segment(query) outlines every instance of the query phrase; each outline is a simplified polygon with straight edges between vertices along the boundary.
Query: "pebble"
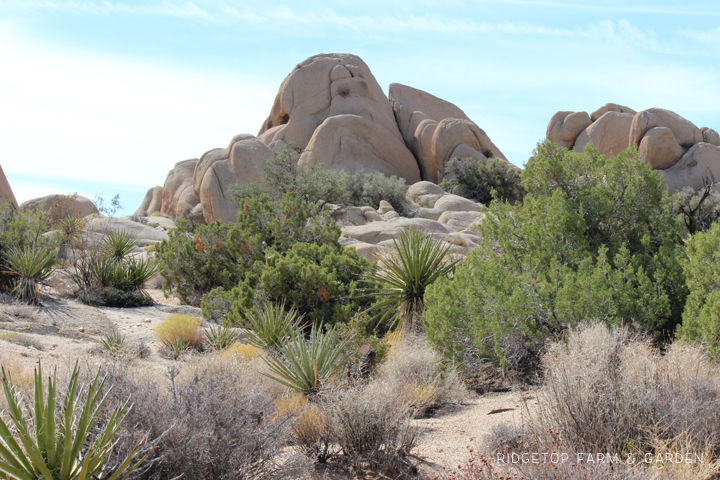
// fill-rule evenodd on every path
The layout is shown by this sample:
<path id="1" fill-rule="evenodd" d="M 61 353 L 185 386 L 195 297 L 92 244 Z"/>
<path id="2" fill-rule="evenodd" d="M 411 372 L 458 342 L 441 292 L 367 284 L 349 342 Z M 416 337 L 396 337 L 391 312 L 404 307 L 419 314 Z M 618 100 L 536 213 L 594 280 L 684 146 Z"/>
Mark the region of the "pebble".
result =
<path id="1" fill-rule="evenodd" d="M 83 327 L 81 327 L 77 330 L 82 333 L 86 332 L 85 331 L 85 328 Z"/>

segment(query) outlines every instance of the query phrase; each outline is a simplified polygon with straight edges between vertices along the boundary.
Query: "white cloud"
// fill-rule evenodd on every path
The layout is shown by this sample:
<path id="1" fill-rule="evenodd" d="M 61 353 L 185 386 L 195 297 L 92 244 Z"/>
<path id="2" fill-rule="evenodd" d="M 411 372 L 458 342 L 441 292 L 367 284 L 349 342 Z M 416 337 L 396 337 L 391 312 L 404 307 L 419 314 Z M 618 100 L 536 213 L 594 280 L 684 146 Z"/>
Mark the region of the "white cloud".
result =
<path id="1" fill-rule="evenodd" d="M 0 60 L 4 73 L 0 78 L 0 155 L 3 168 L 8 175 L 40 175 L 60 178 L 109 182 L 148 187 L 163 183 L 168 170 L 178 161 L 199 156 L 208 149 L 225 146 L 236 133 L 257 133 L 273 101 L 277 85 L 243 76 L 193 72 L 145 64 L 34 45 L 12 32 L 6 24 L 0 24 Z"/>

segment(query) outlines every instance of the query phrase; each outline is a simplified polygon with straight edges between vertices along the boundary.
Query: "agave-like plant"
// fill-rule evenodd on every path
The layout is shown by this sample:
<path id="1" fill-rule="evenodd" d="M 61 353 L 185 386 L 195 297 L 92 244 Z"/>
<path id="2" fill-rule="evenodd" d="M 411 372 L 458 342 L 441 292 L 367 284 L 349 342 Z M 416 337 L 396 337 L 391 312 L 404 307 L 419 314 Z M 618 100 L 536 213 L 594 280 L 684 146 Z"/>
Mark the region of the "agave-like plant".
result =
<path id="1" fill-rule="evenodd" d="M 284 301 L 278 304 L 267 302 L 255 308 L 245 315 L 245 322 L 247 327 L 239 330 L 245 338 L 245 342 L 259 349 L 276 350 L 282 346 L 286 339 L 294 336 L 298 330 L 303 317 L 294 307 L 286 311 Z"/>
<path id="2" fill-rule="evenodd" d="M 40 295 L 39 287 L 41 282 L 47 279 L 53 273 L 55 262 L 55 250 L 51 247 L 39 244 L 32 245 L 28 244 L 22 248 L 12 247 L 4 254 L 10 271 L 18 276 L 13 292 L 17 295 L 20 300 L 32 304 L 38 304 Z"/>
<path id="3" fill-rule="evenodd" d="M 263 359 L 274 374 L 263 374 L 298 393 L 309 395 L 317 392 L 345 370 L 351 354 L 348 344 L 352 339 L 340 340 L 333 329 L 323 334 L 320 329 L 313 326 L 308 339 L 299 328 L 293 337 L 287 338 L 275 355 L 264 355 Z"/>
<path id="4" fill-rule="evenodd" d="M 390 328 L 397 326 L 399 331 L 412 328 L 421 319 L 424 308 L 424 297 L 426 289 L 439 278 L 451 276 L 459 260 L 446 259 L 451 245 L 435 238 L 428 232 L 418 229 L 408 229 L 400 232 L 393 240 L 396 252 L 379 256 L 378 268 L 366 275 L 365 280 L 370 286 L 367 293 L 378 300 L 370 309 L 373 318 L 379 323 L 390 320 Z"/>
<path id="5" fill-rule="evenodd" d="M 0 417 L 0 478 L 11 480 L 84 480 L 97 479 L 116 480 L 125 478 L 140 465 L 144 458 L 132 463 L 142 444 L 138 444 L 114 471 L 108 471 L 107 461 L 115 444 L 114 438 L 131 407 L 128 403 L 114 410 L 103 426 L 99 425 L 99 416 L 107 396 L 102 394 L 104 383 L 98 372 L 84 397 L 78 385 L 79 370 L 77 364 L 71 375 L 64 403 L 58 404 L 56 388 L 57 376 L 49 377 L 46 398 L 42 378 L 42 371 L 40 366 L 35 370 L 33 419 L 26 419 L 14 386 L 3 368 L 2 381 L 4 393 L 8 406 L 12 429 Z"/>
<path id="6" fill-rule="evenodd" d="M 106 253 L 109 257 L 118 261 L 124 260 L 129 253 L 137 246 L 138 242 L 132 238 L 131 232 L 122 230 L 114 230 L 107 233 L 103 240 L 103 247 Z"/>
<path id="7" fill-rule="evenodd" d="M 239 339 L 238 333 L 232 327 L 219 325 L 217 326 L 211 326 L 205 333 L 205 343 L 211 350 L 220 351 L 230 347 L 236 343 Z"/>

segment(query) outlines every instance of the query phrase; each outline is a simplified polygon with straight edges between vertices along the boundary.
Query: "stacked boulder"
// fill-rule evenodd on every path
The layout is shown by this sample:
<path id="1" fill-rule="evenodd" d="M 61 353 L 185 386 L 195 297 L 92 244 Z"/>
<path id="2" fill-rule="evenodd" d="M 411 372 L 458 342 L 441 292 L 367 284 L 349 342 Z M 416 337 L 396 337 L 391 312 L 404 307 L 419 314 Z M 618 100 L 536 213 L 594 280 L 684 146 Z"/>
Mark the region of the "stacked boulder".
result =
<path id="1" fill-rule="evenodd" d="M 703 188 L 706 180 L 710 182 L 720 181 L 720 137 L 716 131 L 706 127 L 700 128 L 674 112 L 658 108 L 653 108 L 637 112 L 625 106 L 609 103 L 589 115 L 585 112 L 557 112 L 548 123 L 546 138 L 563 147 L 581 151 L 591 142 L 602 155 L 611 156 L 631 146 L 637 146 L 640 158 L 654 167 L 663 177 L 671 192 L 688 187 L 695 189 Z"/>
<path id="2" fill-rule="evenodd" d="M 14 207 L 17 208 L 17 202 L 15 198 L 14 194 L 4 173 L 0 165 L 0 205 L 4 204 L 8 202 Z"/>
<path id="3" fill-rule="evenodd" d="M 382 201 L 377 211 L 371 207 L 351 207 L 347 209 L 342 221 L 342 229 L 341 243 L 348 247 L 355 248 L 359 254 L 370 260 L 375 260 L 378 255 L 391 251 L 394 245 L 393 239 L 400 231 L 415 228 L 419 228 L 432 233 L 433 237 L 451 243 L 450 252 L 459 255 L 465 255 L 475 248 L 480 239 L 475 228 L 484 217 L 481 205 L 463 197 L 445 192 L 440 186 L 428 181 L 421 181 L 410 186 L 406 195 L 413 218 L 401 217 L 388 202 Z"/>
<path id="4" fill-rule="evenodd" d="M 347 54 L 324 54 L 311 57 L 296 66 L 282 83 L 270 112 L 256 137 L 246 134 L 235 136 L 227 148 L 210 150 L 197 159 L 180 162 L 170 171 L 164 185 L 149 189 L 136 215 L 142 217 L 158 212 L 171 218 L 186 217 L 206 224 L 215 220 L 234 221 L 238 214 L 231 198 L 230 188 L 234 183 L 260 179 L 264 162 L 276 151 L 288 149 L 300 165 L 339 169 L 357 173 L 377 172 L 402 178 L 410 185 L 425 179 L 439 184 L 445 174 L 447 163 L 453 158 L 470 157 L 482 160 L 493 157 L 510 164 L 485 133 L 456 106 L 420 90 L 397 84 L 390 85 L 389 99 L 385 95 L 367 65 L 358 56 Z"/>

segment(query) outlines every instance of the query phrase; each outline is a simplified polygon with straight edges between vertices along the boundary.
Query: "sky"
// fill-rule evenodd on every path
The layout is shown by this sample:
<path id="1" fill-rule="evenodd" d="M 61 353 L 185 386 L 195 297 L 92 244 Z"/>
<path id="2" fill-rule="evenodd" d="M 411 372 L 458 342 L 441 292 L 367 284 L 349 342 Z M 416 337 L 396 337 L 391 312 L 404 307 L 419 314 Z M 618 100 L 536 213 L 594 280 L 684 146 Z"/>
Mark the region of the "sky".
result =
<path id="1" fill-rule="evenodd" d="M 0 0 L 0 163 L 19 202 L 54 193 L 76 193 L 89 197 L 120 195 L 124 216 L 134 213 L 149 187 L 162 184 L 175 162 L 198 157 L 211 148 L 226 146 L 235 133 L 257 133 L 268 114 L 281 82 L 296 64 L 317 53 L 353 53 L 363 58 L 384 90 L 393 82 L 409 85 L 455 103 L 484 130 L 514 165 L 522 166 L 545 134 L 548 121 L 559 110 L 591 112 L 610 101 L 639 110 L 654 107 L 670 109 L 698 125 L 720 130 L 720 5 L 715 1 L 635 1 L 455 0 L 273 1 L 204 1 Z"/>

